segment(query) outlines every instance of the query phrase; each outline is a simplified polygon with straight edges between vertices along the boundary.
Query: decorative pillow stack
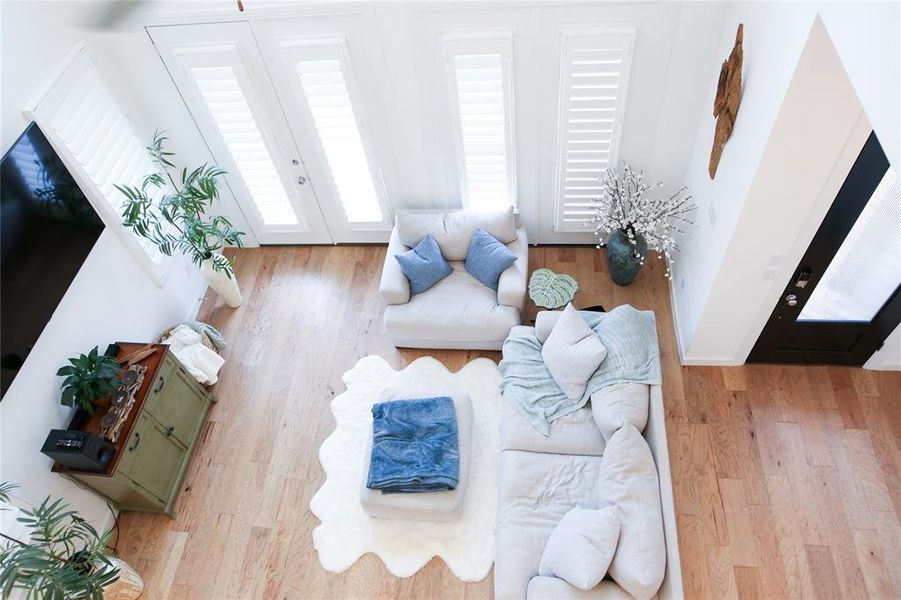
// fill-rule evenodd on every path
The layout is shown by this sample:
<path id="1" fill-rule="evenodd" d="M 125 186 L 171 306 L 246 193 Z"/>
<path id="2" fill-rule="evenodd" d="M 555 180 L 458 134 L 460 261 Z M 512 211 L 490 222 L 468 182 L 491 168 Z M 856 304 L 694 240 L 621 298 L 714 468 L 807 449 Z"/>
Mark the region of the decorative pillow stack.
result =
<path id="1" fill-rule="evenodd" d="M 404 274 L 410 282 L 410 292 L 415 295 L 426 291 L 453 271 L 447 260 L 465 260 L 464 266 L 469 273 L 479 281 L 497 292 L 501 274 L 517 260 L 517 256 L 504 244 L 514 241 L 517 237 L 512 208 L 496 213 L 484 213 L 465 211 L 454 213 L 419 213 L 397 212 L 397 233 L 403 244 L 413 247 L 409 251 L 395 256 Z M 484 222 L 486 229 L 476 226 L 477 222 Z M 433 236 L 428 230 L 439 232 Z"/>
<path id="2" fill-rule="evenodd" d="M 585 393 L 589 380 L 606 356 L 606 349 L 595 332 L 588 327 L 570 302 L 563 311 L 542 347 L 542 356 L 544 363 L 554 380 L 566 396 L 573 401 L 579 401 Z"/>

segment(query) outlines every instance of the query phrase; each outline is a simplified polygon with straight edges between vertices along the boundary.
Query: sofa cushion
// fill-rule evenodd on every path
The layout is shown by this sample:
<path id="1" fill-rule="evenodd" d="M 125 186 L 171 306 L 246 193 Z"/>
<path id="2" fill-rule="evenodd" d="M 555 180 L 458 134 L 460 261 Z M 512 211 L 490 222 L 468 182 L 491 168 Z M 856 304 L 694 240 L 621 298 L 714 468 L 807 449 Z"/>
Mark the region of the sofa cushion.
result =
<path id="1" fill-rule="evenodd" d="M 564 311 L 556 310 L 542 310 L 537 313 L 535 323 L 535 335 L 539 342 L 543 344 L 545 343 L 557 322 L 562 315 Z M 584 317 L 587 316 L 597 316 L 597 312 L 577 310 L 577 312 Z"/>
<path id="2" fill-rule="evenodd" d="M 591 395 L 591 408 L 594 421 L 604 438 L 607 442 L 614 433 L 627 423 L 634 425 L 640 432 L 644 431 L 648 418 L 650 388 L 647 384 L 637 383 L 617 383 L 602 388 Z"/>
<path id="3" fill-rule="evenodd" d="M 470 242 L 465 262 L 465 269 L 482 283 L 494 290 L 498 291 L 498 282 L 502 273 L 517 260 L 517 256 L 502 243 L 479 226 L 474 233 Z"/>
<path id="4" fill-rule="evenodd" d="M 418 294 L 426 291 L 443 278 L 451 274 L 453 270 L 443 257 L 437 243 L 431 235 L 427 234 L 416 246 L 404 253 L 395 256 L 410 284 L 410 290 L 412 294 Z"/>
<path id="5" fill-rule="evenodd" d="M 597 335 L 587 326 L 571 303 L 566 307 L 543 346 L 541 352 L 545 365 L 556 383 L 567 397 L 574 402 L 579 402 L 585 392 L 589 380 L 606 356 L 606 349 Z"/>
<path id="6" fill-rule="evenodd" d="M 461 262 L 450 262 L 453 272 L 424 293 L 413 296 L 408 303 L 400 305 L 390 305 L 385 308 L 384 317 L 385 326 L 395 344 L 402 347 L 407 343 L 414 347 L 487 349 L 499 350 L 512 327 L 521 324 L 518 308 L 498 305 L 495 292 L 486 287 L 465 270 Z"/>
<path id="7" fill-rule="evenodd" d="M 458 261 L 465 260 L 471 239 L 476 229 L 480 227 L 506 245 L 518 238 L 512 207 L 501 211 L 478 211 L 472 210 L 419 212 L 401 211 L 396 212 L 396 227 L 400 241 L 408 247 L 414 246 L 427 234 L 432 234 L 441 249 L 443 256 L 450 261 Z"/>
<path id="8" fill-rule="evenodd" d="M 552 530 L 567 512 L 575 506 L 594 508 L 596 504 L 595 486 L 601 457 L 547 454 L 508 450 L 501 453 L 498 487 L 498 519 L 496 529 L 495 595 L 498 600 L 516 599 L 521 600 L 525 597 L 530 579 L 538 574 L 538 567 L 542 553 Z"/>
<path id="9" fill-rule="evenodd" d="M 648 444 L 633 425 L 627 424 L 611 436 L 601 461 L 597 489 L 598 505 L 602 507 L 616 506 L 620 512 L 621 528 L 619 541 L 609 569 L 610 576 L 624 589 L 638 600 L 647 600 L 656 594 L 664 578 L 666 563 L 666 550 L 663 525 L 658 473 Z"/>
<path id="10" fill-rule="evenodd" d="M 635 600 L 614 582 L 606 580 L 589 590 L 581 590 L 558 578 L 537 576 L 531 580 L 528 587 L 527 600 Z"/>
<path id="11" fill-rule="evenodd" d="M 502 450 L 514 450 L 560 454 L 573 454 L 599 457 L 604 454 L 605 442 L 592 417 L 591 408 L 586 406 L 557 419 L 550 423 L 550 434 L 546 436 L 539 432 L 535 428 L 517 408 L 510 399 L 504 398 L 501 415 L 500 445 Z"/>
<path id="12" fill-rule="evenodd" d="M 564 516 L 551 533 L 539 564 L 539 575 L 557 577 L 582 590 L 589 590 L 599 584 L 606 574 L 616 548 L 620 530 L 619 514 L 615 506 L 601 509 L 586 509 L 576 506 Z"/>

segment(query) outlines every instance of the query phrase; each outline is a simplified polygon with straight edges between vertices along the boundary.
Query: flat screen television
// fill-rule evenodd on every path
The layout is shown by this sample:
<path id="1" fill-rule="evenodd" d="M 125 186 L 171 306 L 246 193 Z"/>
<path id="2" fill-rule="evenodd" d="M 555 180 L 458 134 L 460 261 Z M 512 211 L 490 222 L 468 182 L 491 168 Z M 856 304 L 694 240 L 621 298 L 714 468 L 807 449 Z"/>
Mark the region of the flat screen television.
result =
<path id="1" fill-rule="evenodd" d="M 103 222 L 37 125 L 32 123 L 3 157 L 0 166 L 0 374 L 0 399 L 4 395 L 65 294 L 104 228 Z"/>

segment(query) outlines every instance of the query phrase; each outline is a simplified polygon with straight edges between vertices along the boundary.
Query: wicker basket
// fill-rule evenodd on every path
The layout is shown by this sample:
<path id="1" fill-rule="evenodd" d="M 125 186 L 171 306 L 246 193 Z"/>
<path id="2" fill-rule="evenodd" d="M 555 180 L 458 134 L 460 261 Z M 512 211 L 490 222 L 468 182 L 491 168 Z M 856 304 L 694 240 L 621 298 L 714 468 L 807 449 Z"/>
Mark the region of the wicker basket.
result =
<path id="1" fill-rule="evenodd" d="M 215 344 L 213 343 L 205 332 L 200 332 L 201 340 L 204 346 L 217 353 L 218 354 Z M 178 325 L 168 328 L 156 339 L 156 343 L 164 343 L 163 340 L 167 338 L 171 333 Z"/>

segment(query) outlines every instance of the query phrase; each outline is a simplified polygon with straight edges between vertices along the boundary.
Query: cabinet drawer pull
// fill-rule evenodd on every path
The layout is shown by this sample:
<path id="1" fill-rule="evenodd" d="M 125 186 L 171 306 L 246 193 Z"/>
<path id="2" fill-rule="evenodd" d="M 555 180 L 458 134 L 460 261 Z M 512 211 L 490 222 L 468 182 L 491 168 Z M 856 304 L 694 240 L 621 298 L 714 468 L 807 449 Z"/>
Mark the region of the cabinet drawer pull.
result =
<path id="1" fill-rule="evenodd" d="M 169 426 L 166 430 L 166 436 L 169 437 L 173 435 L 174 431 L 174 426 Z"/>
<path id="2" fill-rule="evenodd" d="M 164 385 L 165 385 L 165 380 L 164 376 L 160 376 L 159 382 L 157 386 L 153 391 L 153 393 L 159 393 Z"/>
<path id="3" fill-rule="evenodd" d="M 136 431 L 135 436 L 135 440 L 133 444 L 128 448 L 128 452 L 131 452 L 135 450 L 138 446 L 141 440 L 140 433 Z"/>

